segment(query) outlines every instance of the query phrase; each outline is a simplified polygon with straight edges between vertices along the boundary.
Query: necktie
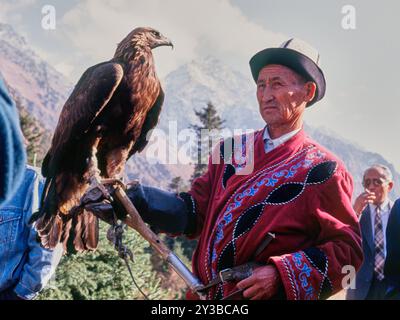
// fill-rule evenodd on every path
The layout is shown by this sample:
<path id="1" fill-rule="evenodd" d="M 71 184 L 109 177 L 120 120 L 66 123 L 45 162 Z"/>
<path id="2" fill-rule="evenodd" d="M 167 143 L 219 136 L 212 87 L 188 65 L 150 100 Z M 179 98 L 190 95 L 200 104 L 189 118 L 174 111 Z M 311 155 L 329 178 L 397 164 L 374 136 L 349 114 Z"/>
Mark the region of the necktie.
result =
<path id="1" fill-rule="evenodd" d="M 377 279 L 381 281 L 384 277 L 384 265 L 385 261 L 384 246 L 384 239 L 382 219 L 381 212 L 381 207 L 377 206 L 375 214 L 375 218 L 374 222 L 375 232 L 374 242 L 375 246 L 375 252 L 374 269 Z"/>

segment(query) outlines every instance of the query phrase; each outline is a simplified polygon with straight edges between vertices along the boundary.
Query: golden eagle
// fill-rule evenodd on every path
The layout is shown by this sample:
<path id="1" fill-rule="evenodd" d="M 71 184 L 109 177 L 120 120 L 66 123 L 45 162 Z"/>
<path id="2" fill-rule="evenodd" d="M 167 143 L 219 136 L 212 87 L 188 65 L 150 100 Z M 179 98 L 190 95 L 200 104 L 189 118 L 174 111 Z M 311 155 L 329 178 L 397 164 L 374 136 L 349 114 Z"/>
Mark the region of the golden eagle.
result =
<path id="1" fill-rule="evenodd" d="M 164 94 L 155 70 L 152 49 L 161 46 L 173 46 L 171 41 L 152 28 L 136 28 L 118 45 L 114 57 L 109 61 L 98 64 L 85 71 L 62 109 L 50 148 L 43 162 L 42 173 L 46 180 L 40 210 L 33 216 L 42 245 L 46 248 L 53 248 L 62 241 L 65 250 L 72 248 L 78 251 L 95 250 L 98 243 L 98 220 L 95 215 L 80 207 L 80 199 L 89 188 L 93 170 L 103 178 L 121 178 L 126 161 L 132 154 L 142 151 L 147 144 L 146 135 L 157 124 L 164 98 Z"/>

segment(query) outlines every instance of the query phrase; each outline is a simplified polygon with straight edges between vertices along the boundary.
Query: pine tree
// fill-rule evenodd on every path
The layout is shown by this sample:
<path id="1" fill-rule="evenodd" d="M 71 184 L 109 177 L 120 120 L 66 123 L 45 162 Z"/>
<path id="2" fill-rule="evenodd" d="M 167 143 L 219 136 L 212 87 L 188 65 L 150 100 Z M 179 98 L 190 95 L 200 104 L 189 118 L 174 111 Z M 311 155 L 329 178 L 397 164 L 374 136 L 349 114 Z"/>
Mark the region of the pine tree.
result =
<path id="1" fill-rule="evenodd" d="M 199 120 L 200 125 L 193 124 L 191 127 L 195 132 L 198 140 L 197 147 L 197 163 L 195 164 L 194 171 L 191 177 L 190 182 L 192 183 L 194 179 L 204 174 L 207 169 L 208 155 L 202 152 L 203 148 L 208 145 L 208 150 L 211 151 L 212 145 L 212 137 L 204 133 L 206 133 L 212 130 L 222 130 L 224 121 L 220 118 L 214 105 L 210 102 L 201 111 L 194 111 Z M 179 236 L 173 239 L 173 244 L 169 240 L 169 245 L 181 253 L 186 261 L 191 261 L 194 250 L 197 245 L 197 240 L 190 240 L 183 236 Z M 170 191 L 180 190 L 179 192 L 185 191 L 189 188 L 186 187 L 179 189 L 179 186 L 182 186 L 182 179 L 179 177 L 175 177 L 169 185 Z"/>
<path id="2" fill-rule="evenodd" d="M 106 239 L 106 231 L 109 226 L 101 222 L 99 248 L 94 252 L 64 256 L 60 264 L 56 270 L 55 279 L 51 280 L 49 285 L 39 296 L 39 300 L 70 300 L 143 299 L 143 297 L 133 284 L 125 264 L 113 247 Z M 143 238 L 131 230 L 127 230 L 124 235 L 124 244 L 133 251 L 134 257 L 134 262 L 130 264 L 136 281 L 143 291 L 148 295 L 150 299 L 178 299 L 183 297 L 183 286 L 181 292 L 162 287 L 161 279 L 157 273 L 153 271 L 149 254 L 144 252 L 148 244 Z"/>
<path id="3" fill-rule="evenodd" d="M 50 132 L 43 128 L 39 121 L 27 111 L 21 101 L 18 97 L 14 96 L 14 99 L 19 113 L 21 130 L 25 139 L 28 165 L 29 164 L 39 167 L 50 145 Z"/>
<path id="4" fill-rule="evenodd" d="M 220 118 L 214 105 L 210 101 L 205 108 L 199 111 L 195 111 L 195 113 L 198 118 L 200 122 L 200 125 L 191 125 L 191 128 L 195 130 L 198 141 L 197 146 L 197 163 L 195 164 L 194 171 L 191 177 L 191 182 L 198 177 L 205 173 L 207 166 L 207 155 L 202 152 L 203 148 L 208 145 L 208 150 L 210 150 L 211 152 L 212 144 L 211 138 L 208 134 L 204 134 L 208 131 L 215 130 L 222 130 L 224 121 Z"/>
<path id="5" fill-rule="evenodd" d="M 188 187 L 180 176 L 175 176 L 177 177 L 174 177 L 168 186 L 168 189 L 172 192 L 174 192 L 178 194 L 187 190 L 188 188 Z"/>

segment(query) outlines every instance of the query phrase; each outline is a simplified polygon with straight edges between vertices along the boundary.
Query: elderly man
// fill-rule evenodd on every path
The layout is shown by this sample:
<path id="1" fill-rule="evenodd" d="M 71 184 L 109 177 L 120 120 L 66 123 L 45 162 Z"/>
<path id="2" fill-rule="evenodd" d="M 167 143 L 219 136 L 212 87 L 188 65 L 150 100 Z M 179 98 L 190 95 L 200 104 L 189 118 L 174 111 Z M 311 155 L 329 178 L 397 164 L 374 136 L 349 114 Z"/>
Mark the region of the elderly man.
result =
<path id="1" fill-rule="evenodd" d="M 253 155 L 252 172 L 243 175 L 243 164 L 236 163 L 236 156 L 226 152 L 229 139 L 216 148 L 210 158 L 207 172 L 193 182 L 191 190 L 178 196 L 149 187 L 140 186 L 129 190 L 128 194 L 146 222 L 168 233 L 183 233 L 192 238 L 198 238 L 198 244 L 192 260 L 193 271 L 206 286 L 208 299 L 236 298 L 259 299 L 323 299 L 342 289 L 342 266 L 353 265 L 357 270 L 362 261 L 361 238 L 358 222 L 351 203 L 353 187 L 351 177 L 340 160 L 308 137 L 303 130 L 303 116 L 305 109 L 323 98 L 325 91 L 325 81 L 323 73 L 319 66 L 319 55 L 312 47 L 299 40 L 291 39 L 278 48 L 269 48 L 258 53 L 249 61 L 253 77 L 257 84 L 257 96 L 260 113 L 266 124 L 265 128 L 254 133 Z M 214 163 L 213 159 L 221 160 Z"/>
<path id="2" fill-rule="evenodd" d="M 360 217 L 360 221 L 363 243 L 364 261 L 357 275 L 354 289 L 350 288 L 347 293 L 347 299 L 368 300 L 372 300 L 385 299 L 388 288 L 392 282 L 393 286 L 400 276 L 400 269 L 393 268 L 394 261 L 399 260 L 400 256 L 397 248 L 398 244 L 395 239 L 400 229 L 398 218 L 400 214 L 399 203 L 395 207 L 389 198 L 389 194 L 393 187 L 393 179 L 392 174 L 389 168 L 383 165 L 374 165 L 366 170 L 363 177 L 363 185 L 366 190 L 357 197 L 354 204 L 354 208 L 356 212 Z M 388 248 L 393 248 L 390 255 L 388 255 Z"/>

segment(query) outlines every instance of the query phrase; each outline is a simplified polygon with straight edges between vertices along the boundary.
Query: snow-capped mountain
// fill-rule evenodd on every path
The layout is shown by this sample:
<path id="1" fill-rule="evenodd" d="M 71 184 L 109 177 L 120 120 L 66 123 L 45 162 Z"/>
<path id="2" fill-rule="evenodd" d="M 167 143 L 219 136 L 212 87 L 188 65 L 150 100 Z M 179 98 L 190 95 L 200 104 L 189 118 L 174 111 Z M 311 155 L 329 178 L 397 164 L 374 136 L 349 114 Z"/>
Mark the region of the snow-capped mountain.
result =
<path id="1" fill-rule="evenodd" d="M 166 76 L 164 83 L 166 96 L 160 123 L 160 127 L 168 133 L 168 120 L 174 120 L 178 121 L 178 128 L 187 128 L 189 124 L 198 123 L 194 111 L 204 108 L 209 101 L 214 104 L 222 118 L 226 121 L 224 126 L 230 129 L 239 128 L 245 129 L 249 128 L 258 129 L 263 127 L 264 123 L 259 114 L 255 93 L 256 88 L 253 80 L 233 70 L 218 60 L 212 57 L 208 57 L 198 60 L 182 66 Z M 393 166 L 380 155 L 363 149 L 351 142 L 326 129 L 315 128 L 305 125 L 306 132 L 318 142 L 325 146 L 342 159 L 353 176 L 354 180 L 355 196 L 362 191 L 361 181 L 364 170 L 371 165 L 379 163 L 388 166 L 394 174 L 395 186 L 393 193 L 393 198 L 400 197 L 400 177 Z"/>
<path id="2" fill-rule="evenodd" d="M 72 90 L 73 85 L 67 81 L 65 77 L 57 71 L 36 53 L 29 45 L 26 40 L 13 29 L 13 27 L 7 24 L 0 23 L 0 74 L 5 80 L 13 97 L 19 99 L 21 103 L 30 113 L 34 117 L 47 129 L 52 132 L 57 124 L 59 114 L 63 105 Z M 138 155 L 129 161 L 126 170 L 127 176 L 131 179 L 135 178 L 141 180 L 144 184 L 156 185 L 162 187 L 167 187 L 173 177 L 180 175 L 184 178 L 189 179 L 192 169 L 187 167 L 182 170 L 178 170 L 174 165 L 166 165 L 162 163 L 150 165 L 148 160 L 141 155 Z"/>
<path id="3" fill-rule="evenodd" d="M 209 56 L 203 59 L 193 61 L 190 63 L 182 66 L 168 74 L 163 82 L 166 95 L 160 124 L 163 129 L 168 129 L 167 120 L 174 120 L 178 122 L 178 128 L 182 129 L 186 128 L 191 124 L 197 123 L 197 118 L 194 111 L 199 110 L 206 106 L 208 102 L 212 102 L 219 112 L 221 118 L 225 120 L 225 127 L 233 129 L 236 128 L 257 128 L 262 127 L 263 122 L 259 115 L 255 95 L 255 86 L 254 82 L 240 73 L 233 70 L 214 57 Z"/>
<path id="4" fill-rule="evenodd" d="M 259 114 L 255 94 L 255 85 L 251 78 L 234 71 L 215 58 L 210 56 L 181 66 L 167 75 L 162 81 L 165 94 L 165 100 L 158 128 L 162 129 L 166 134 L 170 133 L 168 120 L 177 121 L 178 130 L 188 128 L 190 124 L 197 124 L 195 110 L 199 110 L 206 106 L 208 102 L 212 102 L 217 109 L 227 128 L 252 128 L 257 129 L 262 128 L 264 124 Z M 54 129 L 61 108 L 72 88 L 68 81 L 35 53 L 21 36 L 14 31 L 11 26 L 0 23 L 0 71 L 15 94 L 21 98 L 29 111 L 48 128 Z M 392 165 L 385 160 L 381 155 L 367 151 L 344 139 L 331 132 L 307 126 L 306 131 L 316 140 L 339 156 L 344 161 L 354 178 L 355 194 L 361 193 L 361 179 L 364 169 L 373 163 L 381 163 L 390 167 L 393 171 L 396 185 L 393 198 L 399 197 L 400 177 Z M 170 165 L 163 163 L 154 163 L 154 157 L 148 160 L 145 149 L 143 154 L 134 156 L 128 163 L 126 171 L 129 179 L 138 179 L 147 184 L 166 188 L 174 176 L 180 176 L 187 181 L 191 173 L 191 166 L 178 164 Z"/>
<path id="5" fill-rule="evenodd" d="M 62 106 L 71 91 L 72 85 L 67 81 L 63 75 L 58 72 L 35 53 L 26 42 L 10 25 L 6 24 L 0 23 L 0 71 L 14 95 L 19 98 L 28 111 L 38 119 L 40 119 L 43 125 L 48 129 L 54 129 L 57 122 L 57 117 Z"/>

